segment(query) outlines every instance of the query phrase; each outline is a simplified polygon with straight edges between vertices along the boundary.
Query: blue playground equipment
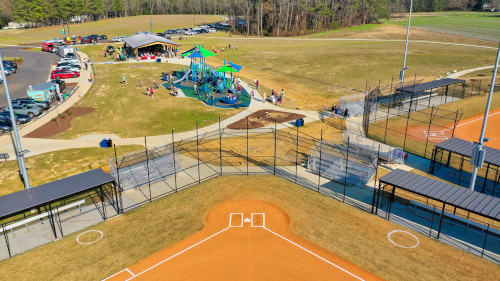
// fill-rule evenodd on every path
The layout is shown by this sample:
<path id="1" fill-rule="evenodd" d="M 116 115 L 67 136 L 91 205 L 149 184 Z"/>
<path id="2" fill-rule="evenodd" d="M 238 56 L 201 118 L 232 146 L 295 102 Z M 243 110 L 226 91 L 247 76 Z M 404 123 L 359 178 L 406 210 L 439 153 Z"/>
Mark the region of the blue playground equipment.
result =
<path id="1" fill-rule="evenodd" d="M 217 55 L 203 48 L 203 46 L 195 44 L 193 48 L 181 54 L 183 57 L 187 57 L 191 59 L 190 65 L 183 69 L 178 69 L 173 73 L 177 80 L 161 84 L 165 87 L 170 88 L 171 83 L 182 90 L 186 95 L 195 98 L 200 99 L 208 105 L 215 106 L 221 106 L 221 103 L 228 105 L 240 103 L 248 106 L 251 100 L 247 92 L 243 90 L 241 94 L 246 96 L 243 100 L 238 95 L 237 85 L 233 85 L 233 72 L 239 72 L 243 67 L 230 62 L 224 61 L 224 65 L 218 68 L 214 68 L 206 63 L 206 57 Z M 226 98 L 230 94 L 235 95 L 235 98 Z M 226 76 L 226 72 L 231 72 L 230 78 Z M 166 75 L 162 79 L 166 81 Z"/>

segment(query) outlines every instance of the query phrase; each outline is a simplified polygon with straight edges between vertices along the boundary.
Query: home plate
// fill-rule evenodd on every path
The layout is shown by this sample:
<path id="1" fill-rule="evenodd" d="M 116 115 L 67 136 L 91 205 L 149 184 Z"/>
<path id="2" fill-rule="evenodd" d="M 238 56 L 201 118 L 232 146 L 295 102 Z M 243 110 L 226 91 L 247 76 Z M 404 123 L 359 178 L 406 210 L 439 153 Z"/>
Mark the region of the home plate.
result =
<path id="1" fill-rule="evenodd" d="M 244 220 L 245 223 L 251 222 L 252 221 L 248 218 L 247 218 L 245 219 Z"/>

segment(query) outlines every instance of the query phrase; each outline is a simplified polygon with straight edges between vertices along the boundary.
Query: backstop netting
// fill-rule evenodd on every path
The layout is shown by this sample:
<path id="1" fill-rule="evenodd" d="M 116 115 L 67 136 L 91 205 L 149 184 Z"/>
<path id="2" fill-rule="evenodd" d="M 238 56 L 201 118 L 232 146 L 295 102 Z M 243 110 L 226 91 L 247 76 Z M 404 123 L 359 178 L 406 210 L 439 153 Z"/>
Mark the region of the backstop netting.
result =
<path id="1" fill-rule="evenodd" d="M 307 167 L 309 171 L 336 182 L 345 183 L 349 185 L 362 186 L 369 182 L 376 172 L 377 162 L 377 156 L 360 150 L 354 147 L 341 145 L 326 141 L 319 141 L 311 150 L 311 154 L 308 158 Z"/>

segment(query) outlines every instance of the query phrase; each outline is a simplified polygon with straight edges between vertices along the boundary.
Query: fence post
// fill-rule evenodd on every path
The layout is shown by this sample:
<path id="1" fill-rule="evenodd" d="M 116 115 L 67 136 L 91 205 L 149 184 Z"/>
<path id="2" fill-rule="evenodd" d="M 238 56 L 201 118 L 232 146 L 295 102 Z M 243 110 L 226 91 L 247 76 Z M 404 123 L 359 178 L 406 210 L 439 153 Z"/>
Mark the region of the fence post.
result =
<path id="1" fill-rule="evenodd" d="M 199 149 L 199 143 L 198 128 L 198 124 L 196 121 L 196 134 L 197 150 L 197 154 L 198 170 L 198 183 L 202 182 L 201 181 L 200 166 Z"/>
<path id="2" fill-rule="evenodd" d="M 149 162 L 149 157 L 147 143 L 147 139 L 145 135 L 144 140 L 145 145 L 146 161 L 147 175 L 148 179 L 148 183 L 149 197 L 149 201 L 152 201 L 151 187 L 150 183 L 150 179 Z"/>
<path id="3" fill-rule="evenodd" d="M 375 197 L 376 191 L 376 185 L 378 178 L 378 169 L 379 165 L 380 149 L 380 144 L 379 144 L 377 153 L 376 170 L 374 182 L 373 194 L 372 203 L 371 213 L 373 214 L 374 210 Z"/>
<path id="4" fill-rule="evenodd" d="M 410 120 L 411 109 L 413 100 L 410 100 L 409 110 L 408 113 L 406 127 L 405 132 L 405 136 L 403 146 L 403 150 L 405 150 L 405 146 L 408 132 L 409 118 Z"/>
<path id="5" fill-rule="evenodd" d="M 299 128 L 297 125 L 296 130 L 297 128 L 296 141 L 296 170 L 295 179 L 295 183 L 297 183 L 298 171 L 298 156 L 299 150 L 298 152 L 299 148 Z"/>
<path id="6" fill-rule="evenodd" d="M 247 115 L 247 124 L 246 137 L 247 141 L 246 146 L 246 157 L 247 175 L 249 174 L 249 127 L 248 129 L 249 123 L 249 119 Z"/>
<path id="7" fill-rule="evenodd" d="M 275 122 L 274 139 L 274 161 L 273 170 L 273 174 L 276 175 L 276 154 L 277 138 L 277 129 L 276 120 Z"/>
<path id="8" fill-rule="evenodd" d="M 219 144 L 220 160 L 220 174 L 221 176 L 223 172 L 222 167 L 222 135 L 221 130 L 220 115 L 219 117 Z"/>
<path id="9" fill-rule="evenodd" d="M 429 121 L 427 135 L 425 148 L 424 153 L 424 158 L 426 157 L 427 147 L 428 147 L 429 137 L 431 125 L 433 118 L 433 116 L 434 106 L 432 106 L 430 119 Z"/>
<path id="10" fill-rule="evenodd" d="M 429 234 L 429 237 L 431 237 L 431 236 L 433 225 L 435 213 L 435 205 L 433 208 L 433 213 L 431 223 Z"/>
<path id="11" fill-rule="evenodd" d="M 7 224 L 2 224 L 1 228 L 2 228 L 6 245 L 9 257 L 9 258 L 12 257 L 10 248 L 10 244 L 9 242 L 7 230 L 5 229 L 5 225 Z"/>
<path id="12" fill-rule="evenodd" d="M 321 135 L 319 147 L 320 156 L 318 168 L 318 190 L 316 191 L 320 192 L 320 188 L 321 170 L 322 155 L 323 137 L 323 130 L 321 130 Z"/>
<path id="13" fill-rule="evenodd" d="M 458 117 L 458 113 L 459 113 L 458 109 L 457 109 L 455 117 L 454 126 L 452 132 L 452 138 L 454 137 L 454 133 L 456 128 L 458 124 L 457 125 L 458 119 L 457 121 Z"/>
<path id="14" fill-rule="evenodd" d="M 488 223 L 487 228 L 484 241 L 483 244 L 481 255 L 481 259 L 483 257 L 486 244 L 487 238 L 487 236 L 489 231 L 490 223 L 489 225 Z"/>
<path id="15" fill-rule="evenodd" d="M 172 139 L 172 151 L 174 166 L 174 180 L 175 192 L 179 191 L 178 190 L 177 183 L 177 172 L 176 167 L 175 150 L 175 145 L 174 134 L 174 130 L 171 131 Z"/>
<path id="16" fill-rule="evenodd" d="M 123 213 L 123 210 L 122 193 L 123 190 L 121 186 L 119 172 L 118 162 L 116 148 L 116 144 L 113 144 L 114 149 L 115 161 L 117 175 L 118 187 L 119 192 L 120 206 L 121 213 Z"/>
<path id="17" fill-rule="evenodd" d="M 346 192 L 347 181 L 348 167 L 349 156 L 350 140 L 350 136 L 348 136 L 347 141 L 347 147 L 346 158 L 345 173 L 344 180 L 343 197 L 343 202 L 345 202 Z"/>

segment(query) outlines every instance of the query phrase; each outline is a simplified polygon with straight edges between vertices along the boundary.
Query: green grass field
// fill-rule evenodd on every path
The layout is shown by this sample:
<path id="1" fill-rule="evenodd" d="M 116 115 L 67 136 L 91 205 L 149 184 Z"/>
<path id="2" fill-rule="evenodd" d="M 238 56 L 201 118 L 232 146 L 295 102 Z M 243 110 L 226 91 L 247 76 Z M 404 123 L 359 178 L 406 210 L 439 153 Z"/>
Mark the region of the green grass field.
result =
<path id="1" fill-rule="evenodd" d="M 210 23 L 219 22 L 221 18 L 217 15 L 195 15 L 193 21 L 193 15 L 156 15 L 148 16 L 140 16 L 117 18 L 79 24 L 70 24 L 70 35 L 87 36 L 92 34 L 107 35 L 109 39 L 116 36 L 128 36 L 140 31 L 150 31 L 150 18 L 152 18 L 153 23 L 153 32 L 162 32 L 169 29 L 192 27 L 194 22 L 198 25 Z M 59 38 L 63 37 L 61 31 L 63 26 L 51 26 L 32 29 L 10 30 L 0 30 L 0 44 L 28 44 L 39 43 L 46 39 Z"/>
<path id="2" fill-rule="evenodd" d="M 92 169 L 108 165 L 108 160 L 114 157 L 114 150 L 110 149 L 94 148 L 75 149 L 63 150 L 39 155 L 26 158 L 26 164 L 31 185 L 35 186 Z M 12 161 L 0 162 L 0 170 L 2 174 L 0 178 L 0 196 L 8 194 L 24 189 L 23 185 L 19 178 L 17 161 L 11 160 Z M 118 153 L 123 154 L 142 149 L 143 146 L 131 145 L 129 146 L 121 146 L 117 147 Z"/>
<path id="3" fill-rule="evenodd" d="M 497 42 L 500 37 L 500 13 L 480 12 L 442 12 L 438 13 L 417 13 L 412 16 L 411 26 L 428 30 L 476 38 Z M 406 25 L 408 20 L 403 18 L 401 19 L 392 19 L 388 21 L 388 23 L 401 25 Z"/>
<path id="4" fill-rule="evenodd" d="M 168 134 L 173 130 L 179 132 L 195 129 L 197 121 L 200 128 L 218 121 L 219 116 L 224 119 L 237 113 L 239 109 L 222 109 L 206 106 L 198 100 L 187 98 L 177 98 L 170 95 L 170 91 L 162 87 L 160 77 L 162 72 L 170 72 L 181 66 L 169 64 L 143 63 L 142 67 L 138 67 L 140 63 L 125 63 L 127 64 L 97 65 L 96 80 L 90 90 L 75 106 L 90 107 L 95 108 L 94 112 L 75 118 L 72 122 L 72 127 L 57 137 L 67 139 L 72 139 L 88 134 L 116 134 L 121 137 L 138 137 Z M 146 86 L 150 87 L 155 83 L 161 87 L 155 91 L 154 99 L 146 95 Z M 126 76 L 127 84 L 121 85 L 122 75 Z M 142 84 L 142 88 L 137 87 L 140 80 Z"/>
<path id="5" fill-rule="evenodd" d="M 58 241 L 47 244 L 28 252 L 0 262 L 0 280 L 100 280 L 138 262 L 146 257 L 187 237 L 203 228 L 204 218 L 213 207 L 228 200 L 256 199 L 272 203 L 284 209 L 290 217 L 291 223 L 290 231 L 387 280 L 491 280 L 492 273 L 498 272 L 498 265 L 428 238 L 417 233 L 421 245 L 414 249 L 405 249 L 394 246 L 387 240 L 387 233 L 393 230 L 405 228 L 350 206 L 274 176 L 223 176 L 206 182 L 131 211 L 90 228 L 103 231 L 104 237 L 99 242 L 89 245 L 80 245 L 75 240 L 76 236 L 83 231 L 69 235 Z"/>

